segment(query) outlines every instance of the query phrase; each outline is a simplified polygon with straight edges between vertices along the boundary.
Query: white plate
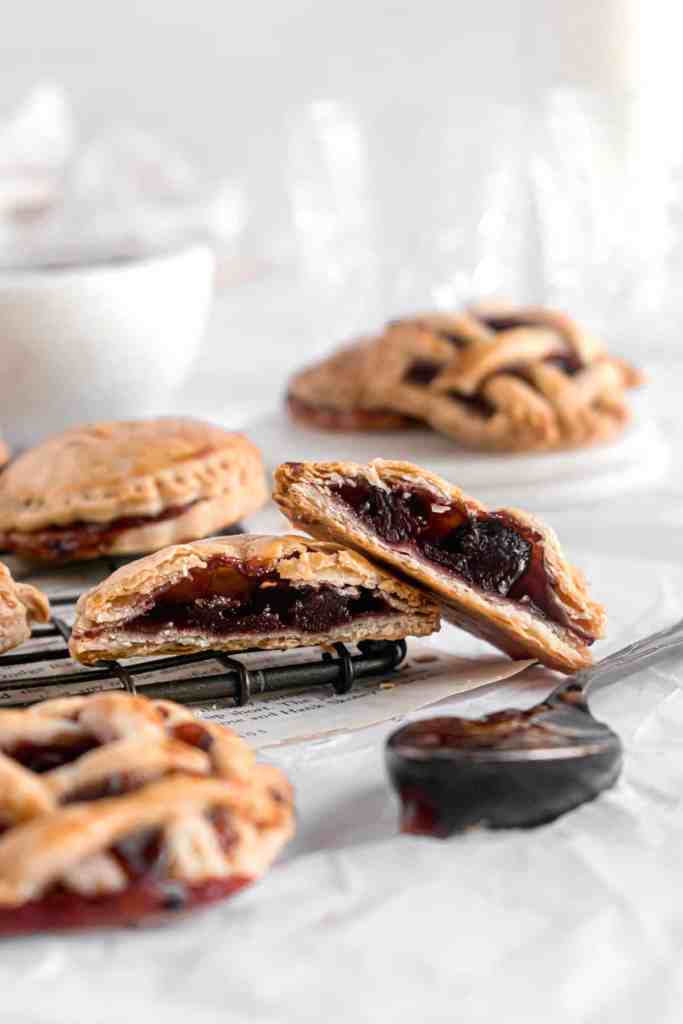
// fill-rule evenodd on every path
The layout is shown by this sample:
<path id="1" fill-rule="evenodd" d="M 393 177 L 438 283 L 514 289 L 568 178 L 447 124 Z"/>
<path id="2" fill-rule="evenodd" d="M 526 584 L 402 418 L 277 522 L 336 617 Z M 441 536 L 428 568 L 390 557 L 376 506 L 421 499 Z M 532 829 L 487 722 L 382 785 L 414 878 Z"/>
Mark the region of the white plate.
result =
<path id="1" fill-rule="evenodd" d="M 411 461 L 438 473 L 492 506 L 511 504 L 536 508 L 572 504 L 639 490 L 661 478 L 669 461 L 669 450 L 654 419 L 642 409 L 636 421 L 616 443 L 576 451 L 514 455 L 476 453 L 455 447 L 449 440 L 430 431 L 414 430 L 403 432 L 341 434 L 310 429 L 293 423 L 284 412 L 273 413 L 247 425 L 246 432 L 261 447 L 268 467 L 273 468 L 282 461 L 307 460 L 346 460 L 365 462 L 376 457 Z"/>

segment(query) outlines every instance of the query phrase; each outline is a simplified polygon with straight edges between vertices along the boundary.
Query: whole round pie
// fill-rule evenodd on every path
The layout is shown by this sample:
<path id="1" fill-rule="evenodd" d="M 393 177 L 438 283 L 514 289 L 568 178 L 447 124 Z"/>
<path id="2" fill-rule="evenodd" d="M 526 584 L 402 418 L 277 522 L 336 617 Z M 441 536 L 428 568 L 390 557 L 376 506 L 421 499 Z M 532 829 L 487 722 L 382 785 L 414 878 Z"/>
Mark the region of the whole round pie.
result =
<path id="1" fill-rule="evenodd" d="M 0 546 L 26 557 L 46 561 L 66 561 L 155 551 L 169 544 L 218 533 L 261 506 L 268 496 L 260 451 L 245 437 L 197 420 L 178 418 L 103 423 L 80 427 L 51 438 L 19 457 L 0 477 Z"/>
<path id="2" fill-rule="evenodd" d="M 406 425 L 417 420 L 468 448 L 507 451 L 523 451 L 578 447 L 614 439 L 631 417 L 624 392 L 642 383 L 643 375 L 623 360 L 609 354 L 599 340 L 565 314 L 540 307 L 520 307 L 499 303 L 473 307 L 455 314 L 426 314 L 389 323 L 382 333 L 359 348 L 339 352 L 295 377 L 290 387 L 289 407 L 299 419 L 332 429 L 373 429 L 372 417 L 377 411 L 403 418 L 392 426 Z M 324 421 L 292 406 L 292 398 L 305 398 L 309 411 L 328 406 L 333 391 L 335 414 Z"/>
<path id="3" fill-rule="evenodd" d="M 294 832 L 292 791 L 284 775 L 275 767 L 257 763 L 250 747 L 226 726 L 196 719 L 189 710 L 171 702 L 114 692 L 91 696 L 52 699 L 23 710 L 0 709 L 0 935 L 154 921 L 228 896 L 262 875 Z"/>
<path id="4" fill-rule="evenodd" d="M 18 646 L 30 637 L 32 622 L 45 623 L 49 621 L 50 609 L 48 598 L 37 587 L 15 581 L 7 567 L 0 561 L 0 653 L 4 653 Z"/>

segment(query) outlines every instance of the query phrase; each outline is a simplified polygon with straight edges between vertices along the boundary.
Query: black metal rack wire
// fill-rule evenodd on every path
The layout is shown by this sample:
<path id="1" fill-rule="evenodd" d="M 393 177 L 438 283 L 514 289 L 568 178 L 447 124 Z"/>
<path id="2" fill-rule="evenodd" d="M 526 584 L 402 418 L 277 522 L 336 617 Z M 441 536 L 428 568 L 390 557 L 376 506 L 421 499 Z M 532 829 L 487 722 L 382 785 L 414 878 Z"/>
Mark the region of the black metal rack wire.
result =
<path id="1" fill-rule="evenodd" d="M 29 648 L 0 656 L 0 707 L 22 707 L 50 696 L 118 689 L 155 698 L 166 698 L 182 703 L 199 703 L 229 699 L 239 706 L 246 705 L 254 696 L 321 686 L 331 686 L 335 694 L 348 694 L 356 680 L 383 676 L 396 669 L 406 656 L 406 641 L 360 641 L 357 646 L 360 653 L 354 654 L 343 644 L 335 643 L 336 658 L 328 651 L 294 664 L 286 664 L 286 652 L 281 652 L 284 664 L 259 668 L 250 668 L 233 656 L 214 651 L 176 656 L 139 659 L 124 665 L 117 661 L 109 661 L 88 669 L 69 660 L 68 642 L 71 630 L 64 616 L 77 603 L 78 593 L 52 598 L 53 613 L 51 623 L 34 627 Z M 152 681 L 151 677 L 169 673 L 171 678 Z M 190 675 L 199 666 L 203 667 L 201 675 Z M 64 662 L 64 673 L 56 666 Z M 211 671 L 211 663 L 215 663 L 216 671 Z"/>

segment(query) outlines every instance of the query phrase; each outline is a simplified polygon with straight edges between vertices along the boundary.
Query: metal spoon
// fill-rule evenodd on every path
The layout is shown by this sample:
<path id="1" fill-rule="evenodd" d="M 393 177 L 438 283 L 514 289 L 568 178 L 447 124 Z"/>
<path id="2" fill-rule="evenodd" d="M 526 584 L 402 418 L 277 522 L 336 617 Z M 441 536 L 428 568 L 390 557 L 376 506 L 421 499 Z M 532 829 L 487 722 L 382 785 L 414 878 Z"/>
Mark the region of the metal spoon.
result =
<path id="1" fill-rule="evenodd" d="M 449 715 L 411 723 L 394 732 L 387 741 L 386 758 L 389 775 L 402 801 L 402 831 L 445 836 L 476 825 L 494 828 L 535 826 L 547 822 L 593 798 L 616 782 L 622 766 L 622 746 L 619 738 L 607 725 L 593 718 L 586 700 L 588 691 L 616 682 L 655 662 L 683 646 L 683 621 L 634 643 L 563 682 L 541 703 L 526 711 L 510 709 L 473 720 Z"/>

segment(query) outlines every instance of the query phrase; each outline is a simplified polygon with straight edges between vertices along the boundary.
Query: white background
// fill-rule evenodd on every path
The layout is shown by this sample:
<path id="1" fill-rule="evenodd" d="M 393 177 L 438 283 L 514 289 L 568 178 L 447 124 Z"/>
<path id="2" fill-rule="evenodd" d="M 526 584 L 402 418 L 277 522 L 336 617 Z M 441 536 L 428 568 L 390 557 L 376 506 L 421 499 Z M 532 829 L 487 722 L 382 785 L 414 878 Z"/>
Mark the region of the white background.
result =
<path id="1" fill-rule="evenodd" d="M 398 152 L 431 111 L 444 111 L 453 97 L 468 97 L 467 119 L 487 133 L 483 113 L 488 100 L 535 101 L 549 85 L 565 82 L 587 84 L 618 94 L 658 72 L 674 74 L 678 61 L 666 48 L 678 18 L 672 3 L 629 0 L 450 0 L 349 0 L 344 4 L 329 0 L 117 0 L 116 4 L 100 0 L 30 0 L 4 4 L 0 41 L 0 106 L 9 107 L 39 80 L 63 82 L 87 124 L 98 125 L 107 118 L 134 121 L 185 146 L 218 174 L 229 168 L 247 176 L 257 204 L 257 231 L 264 231 L 282 216 L 281 166 L 285 153 L 286 118 L 313 100 L 330 98 L 349 103 L 366 120 L 370 130 L 381 133 L 386 153 Z"/>

